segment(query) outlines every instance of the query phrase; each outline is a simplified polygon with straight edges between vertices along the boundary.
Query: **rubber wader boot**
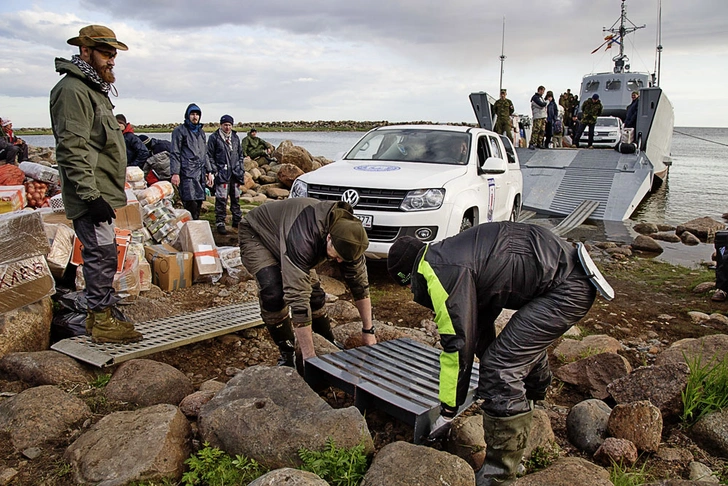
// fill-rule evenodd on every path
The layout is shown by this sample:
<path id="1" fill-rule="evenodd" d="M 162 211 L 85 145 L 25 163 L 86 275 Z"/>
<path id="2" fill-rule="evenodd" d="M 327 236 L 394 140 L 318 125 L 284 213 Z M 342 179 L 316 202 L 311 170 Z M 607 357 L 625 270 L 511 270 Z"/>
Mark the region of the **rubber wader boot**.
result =
<path id="1" fill-rule="evenodd" d="M 320 335 L 329 341 L 333 344 L 338 348 L 342 350 L 344 349 L 344 345 L 336 340 L 331 329 L 330 320 L 328 316 L 325 313 L 323 316 L 312 318 L 312 331 L 315 333 Z"/>
<path id="2" fill-rule="evenodd" d="M 485 460 L 482 467 L 476 474 L 476 486 L 490 486 L 511 485 L 515 483 L 517 471 L 523 456 L 530 433 L 533 411 L 531 411 L 508 417 L 493 417 L 485 413 L 483 415 L 484 438 L 487 446 Z"/>
<path id="3" fill-rule="evenodd" d="M 118 319 L 113 315 L 111 307 L 101 311 L 92 311 L 93 315 L 92 341 L 98 343 L 128 343 L 140 341 L 144 336 L 133 328 L 133 324 Z"/>
<path id="4" fill-rule="evenodd" d="M 281 366 L 295 367 L 295 339 L 290 318 L 287 318 L 273 325 L 266 325 L 272 339 L 279 349 L 281 354 L 276 365 Z"/>

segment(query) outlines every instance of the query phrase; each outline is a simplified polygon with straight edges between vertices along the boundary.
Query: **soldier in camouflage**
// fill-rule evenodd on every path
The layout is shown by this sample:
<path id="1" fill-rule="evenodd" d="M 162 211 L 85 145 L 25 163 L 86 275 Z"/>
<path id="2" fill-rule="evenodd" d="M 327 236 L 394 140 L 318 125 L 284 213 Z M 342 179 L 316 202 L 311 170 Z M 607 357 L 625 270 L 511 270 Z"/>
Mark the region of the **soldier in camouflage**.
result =
<path id="1" fill-rule="evenodd" d="M 574 142 L 576 147 L 579 147 L 579 141 L 584 131 L 588 126 L 588 143 L 587 148 L 592 148 L 596 121 L 598 116 L 601 115 L 603 107 L 599 99 L 599 95 L 595 93 L 583 103 L 581 109 L 583 114 L 582 117 L 582 121 L 578 129 L 577 129 Z"/>
<path id="2" fill-rule="evenodd" d="M 564 120 L 566 127 L 571 127 L 573 113 L 577 103 L 574 96 L 568 88 L 566 92 L 561 94 L 559 99 L 559 103 L 564 109 L 565 115 Z"/>
<path id="3" fill-rule="evenodd" d="M 513 144 L 513 135 L 511 131 L 511 121 L 510 117 L 514 112 L 514 107 L 511 101 L 506 98 L 506 90 L 501 88 L 500 95 L 500 99 L 494 103 L 494 112 L 497 118 L 494 128 L 494 131 L 500 135 L 504 133 Z"/>
<path id="4" fill-rule="evenodd" d="M 547 114 L 547 103 L 543 97 L 545 90 L 545 86 L 539 86 L 536 93 L 531 97 L 531 106 L 533 118 L 532 130 L 529 149 L 542 148 L 544 140 Z"/>

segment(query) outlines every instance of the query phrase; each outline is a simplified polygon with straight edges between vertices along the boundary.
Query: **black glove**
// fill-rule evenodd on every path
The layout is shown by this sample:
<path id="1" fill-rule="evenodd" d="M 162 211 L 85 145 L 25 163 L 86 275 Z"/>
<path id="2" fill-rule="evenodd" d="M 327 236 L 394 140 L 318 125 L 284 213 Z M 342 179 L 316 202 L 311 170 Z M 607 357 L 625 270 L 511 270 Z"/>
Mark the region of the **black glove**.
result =
<path id="1" fill-rule="evenodd" d="M 88 206 L 88 210 L 87 214 L 95 226 L 99 226 L 101 222 L 105 222 L 111 225 L 116 215 L 114 210 L 106 200 L 104 200 L 102 196 L 96 198 L 87 202 Z"/>
<path id="2" fill-rule="evenodd" d="M 430 432 L 425 442 L 431 444 L 439 439 L 448 437 L 449 435 L 453 420 L 457 414 L 457 407 L 453 408 L 447 406 L 441 403 L 441 410 L 440 415 L 436 421 L 431 426 Z"/>

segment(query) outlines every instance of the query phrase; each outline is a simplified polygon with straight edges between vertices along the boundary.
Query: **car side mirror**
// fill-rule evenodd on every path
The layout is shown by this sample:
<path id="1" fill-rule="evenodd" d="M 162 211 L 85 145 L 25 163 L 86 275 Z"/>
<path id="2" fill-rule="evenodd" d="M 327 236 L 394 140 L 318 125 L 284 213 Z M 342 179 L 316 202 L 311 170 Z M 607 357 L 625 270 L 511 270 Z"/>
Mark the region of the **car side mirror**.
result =
<path id="1" fill-rule="evenodd" d="M 507 169 L 507 165 L 506 161 L 500 158 L 493 157 L 489 157 L 482 165 L 479 169 L 479 173 L 484 174 L 498 174 L 505 173 Z"/>

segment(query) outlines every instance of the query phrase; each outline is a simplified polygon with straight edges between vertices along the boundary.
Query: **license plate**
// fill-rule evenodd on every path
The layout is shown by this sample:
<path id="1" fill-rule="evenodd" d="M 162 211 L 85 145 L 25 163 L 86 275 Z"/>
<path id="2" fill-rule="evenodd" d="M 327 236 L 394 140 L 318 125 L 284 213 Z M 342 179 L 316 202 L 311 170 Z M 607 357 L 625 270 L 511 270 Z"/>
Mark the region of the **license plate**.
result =
<path id="1" fill-rule="evenodd" d="M 373 216 L 371 215 L 354 215 L 362 222 L 362 226 L 367 229 L 368 229 L 372 228 L 373 220 Z"/>

